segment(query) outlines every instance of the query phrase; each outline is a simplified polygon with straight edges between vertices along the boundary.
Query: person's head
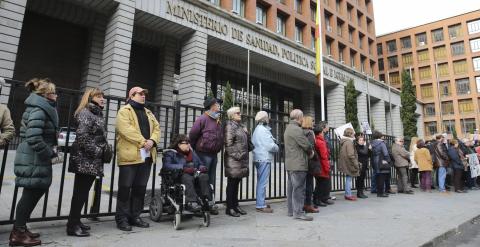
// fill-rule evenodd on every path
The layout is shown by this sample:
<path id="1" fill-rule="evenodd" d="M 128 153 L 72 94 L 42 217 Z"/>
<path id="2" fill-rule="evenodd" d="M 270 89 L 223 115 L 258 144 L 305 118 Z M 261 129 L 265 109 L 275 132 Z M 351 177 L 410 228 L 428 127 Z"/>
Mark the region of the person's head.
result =
<path id="1" fill-rule="evenodd" d="M 412 137 L 410 142 L 410 146 L 409 151 L 412 151 L 413 150 L 415 145 L 416 145 L 418 140 L 419 140 L 418 137 Z"/>
<path id="2" fill-rule="evenodd" d="M 88 88 L 83 95 L 78 107 L 77 108 L 74 114 L 77 115 L 80 111 L 86 107 L 87 107 L 88 103 L 94 103 L 103 108 L 105 104 L 103 92 L 98 88 Z"/>
<path id="3" fill-rule="evenodd" d="M 437 142 L 443 142 L 444 140 L 444 136 L 442 134 L 438 134 L 438 136 L 437 134 L 435 138 Z"/>
<path id="4" fill-rule="evenodd" d="M 175 149 L 184 152 L 188 152 L 190 149 L 190 144 L 188 136 L 187 136 L 183 134 L 180 134 L 176 136 L 171 143 L 170 147 L 171 149 Z"/>
<path id="5" fill-rule="evenodd" d="M 358 134 L 360 135 L 357 135 L 356 139 L 358 144 L 363 145 L 365 144 L 365 139 L 364 135 Z"/>
<path id="6" fill-rule="evenodd" d="M 459 144 L 458 140 L 454 139 L 452 139 L 448 142 L 450 142 L 450 145 L 456 147 L 454 148 L 458 148 Z"/>
<path id="7" fill-rule="evenodd" d="M 290 120 L 291 120 L 295 121 L 301 125 L 303 121 L 304 115 L 303 117 L 303 112 L 299 109 L 295 109 L 290 112 Z"/>
<path id="8" fill-rule="evenodd" d="M 353 129 L 352 128 L 348 128 L 344 130 L 343 136 L 345 137 L 354 138 L 355 133 Z"/>
<path id="9" fill-rule="evenodd" d="M 315 124 L 313 130 L 314 134 L 317 135 L 323 135 L 323 130 L 319 124 Z"/>
<path id="10" fill-rule="evenodd" d="M 473 146 L 473 144 L 471 140 L 467 138 L 463 138 L 462 141 L 465 145 L 465 146 L 469 147 Z"/>
<path id="11" fill-rule="evenodd" d="M 421 139 L 419 139 L 416 143 L 418 149 L 425 148 L 425 142 Z"/>
<path id="12" fill-rule="evenodd" d="M 318 124 L 318 126 L 324 134 L 325 133 L 329 131 L 329 129 L 328 122 L 324 121 L 320 121 Z"/>
<path id="13" fill-rule="evenodd" d="M 398 137 L 395 138 L 395 143 L 399 145 L 402 145 L 403 147 L 404 141 L 404 137 L 402 136 Z"/>
<path id="14" fill-rule="evenodd" d="M 35 93 L 52 101 L 56 101 L 57 97 L 55 84 L 48 78 L 34 78 L 30 80 L 25 84 L 26 89 L 31 93 Z"/>
<path id="15" fill-rule="evenodd" d="M 239 107 L 231 107 L 231 108 L 227 110 L 227 116 L 229 120 L 234 120 L 232 121 L 240 122 L 241 120 L 241 112 Z"/>
<path id="16" fill-rule="evenodd" d="M 372 139 L 382 139 L 383 135 L 380 131 L 374 130 L 376 131 L 373 131 L 372 135 Z"/>
<path id="17" fill-rule="evenodd" d="M 213 97 L 207 97 L 204 101 L 203 106 L 204 104 L 204 109 L 213 112 L 219 112 L 220 110 L 220 101 Z"/>
<path id="18" fill-rule="evenodd" d="M 312 117 L 310 116 L 306 116 L 303 118 L 302 127 L 304 129 L 313 129 L 314 123 L 314 121 Z"/>
<path id="19" fill-rule="evenodd" d="M 266 111 L 261 111 L 257 112 L 257 113 L 255 117 L 255 121 L 258 123 L 263 124 L 267 124 L 269 123 L 269 119 L 268 114 Z"/>
<path id="20" fill-rule="evenodd" d="M 136 102 L 141 104 L 145 104 L 146 98 L 147 93 L 148 95 L 148 90 L 140 87 L 134 87 L 130 89 L 128 99 Z"/>

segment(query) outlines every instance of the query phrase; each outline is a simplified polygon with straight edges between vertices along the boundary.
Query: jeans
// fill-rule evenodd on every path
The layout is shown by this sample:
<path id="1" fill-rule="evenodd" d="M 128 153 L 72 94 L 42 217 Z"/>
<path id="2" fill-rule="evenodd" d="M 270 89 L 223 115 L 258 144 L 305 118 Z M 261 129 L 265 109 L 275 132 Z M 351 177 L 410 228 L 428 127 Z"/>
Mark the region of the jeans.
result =
<path id="1" fill-rule="evenodd" d="M 265 200 L 266 196 L 266 189 L 269 179 L 270 174 L 271 164 L 270 162 L 254 162 L 254 164 L 257 170 L 257 176 L 256 197 L 256 208 L 266 208 L 266 204 Z"/>
<path id="2" fill-rule="evenodd" d="M 216 185 L 216 170 L 218 159 L 217 154 L 205 153 L 197 152 L 198 157 L 199 157 L 208 170 L 209 182 L 209 184 L 213 185 L 213 191 L 215 191 Z"/>
<path id="3" fill-rule="evenodd" d="M 312 205 L 312 198 L 314 186 L 314 179 L 313 175 L 307 173 L 306 178 L 306 182 L 305 199 L 305 205 Z"/>
<path id="4" fill-rule="evenodd" d="M 72 226 L 80 223 L 81 211 L 88 198 L 89 191 L 96 177 L 91 175 L 79 174 L 75 174 L 73 190 L 73 194 L 72 195 L 70 212 L 67 225 Z"/>
<path id="5" fill-rule="evenodd" d="M 230 209 L 234 209 L 238 207 L 239 205 L 238 201 L 238 197 L 239 185 L 241 181 L 241 178 L 233 178 L 227 177 L 226 197 L 227 210 Z"/>
<path id="6" fill-rule="evenodd" d="M 442 192 L 446 191 L 445 187 L 445 183 L 447 172 L 446 168 L 444 167 L 439 167 L 438 170 L 438 175 L 439 191 Z"/>
<path id="7" fill-rule="evenodd" d="M 421 179 L 420 182 L 420 186 L 421 190 L 426 191 L 424 190 L 429 191 L 431 190 L 432 182 L 432 172 L 430 171 L 421 171 L 420 174 Z"/>
<path id="8" fill-rule="evenodd" d="M 118 224 L 123 221 L 132 220 L 139 217 L 144 208 L 144 202 L 147 184 L 150 176 L 151 166 L 151 159 L 147 159 L 145 163 L 133 165 L 125 165 L 119 166 L 118 190 L 116 212 L 115 219 Z"/>
<path id="9" fill-rule="evenodd" d="M 352 177 L 347 175 L 346 177 L 345 188 L 345 196 L 352 196 L 352 190 L 351 192 L 352 182 Z"/>
<path id="10" fill-rule="evenodd" d="M 288 171 L 287 199 L 288 211 L 288 215 L 298 217 L 303 214 L 303 209 L 305 198 L 306 179 L 307 171 Z"/>
<path id="11" fill-rule="evenodd" d="M 371 193 L 375 193 L 377 192 L 377 188 L 376 184 L 377 180 L 376 176 L 377 178 L 377 172 L 376 174 L 375 170 L 372 171 L 371 180 Z"/>

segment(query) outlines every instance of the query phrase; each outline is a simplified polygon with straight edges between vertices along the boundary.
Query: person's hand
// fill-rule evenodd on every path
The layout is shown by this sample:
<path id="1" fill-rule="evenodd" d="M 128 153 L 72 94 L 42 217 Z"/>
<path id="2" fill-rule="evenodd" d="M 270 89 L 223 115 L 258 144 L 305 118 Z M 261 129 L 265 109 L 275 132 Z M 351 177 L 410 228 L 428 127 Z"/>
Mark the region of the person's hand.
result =
<path id="1" fill-rule="evenodd" d="M 147 140 L 144 145 L 144 147 L 146 150 L 147 151 L 148 151 L 152 148 L 154 144 L 152 140 Z"/>
<path id="2" fill-rule="evenodd" d="M 315 153 L 313 152 L 315 151 L 311 151 L 311 153 L 309 155 L 309 159 L 312 159 L 313 158 Z"/>

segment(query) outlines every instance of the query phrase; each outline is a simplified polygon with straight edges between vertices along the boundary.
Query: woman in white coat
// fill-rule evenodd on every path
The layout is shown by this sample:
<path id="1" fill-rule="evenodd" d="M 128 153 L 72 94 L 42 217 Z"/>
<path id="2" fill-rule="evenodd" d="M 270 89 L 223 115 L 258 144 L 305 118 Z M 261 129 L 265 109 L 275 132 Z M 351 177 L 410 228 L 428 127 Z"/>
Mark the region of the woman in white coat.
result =
<path id="1" fill-rule="evenodd" d="M 409 169 L 410 173 L 410 178 L 411 188 L 419 188 L 415 185 L 418 184 L 418 166 L 414 158 L 415 156 L 415 151 L 417 150 L 417 146 L 416 144 L 418 140 L 418 137 L 412 137 L 410 144 L 410 150 L 409 148 L 410 154 L 410 165 Z"/>

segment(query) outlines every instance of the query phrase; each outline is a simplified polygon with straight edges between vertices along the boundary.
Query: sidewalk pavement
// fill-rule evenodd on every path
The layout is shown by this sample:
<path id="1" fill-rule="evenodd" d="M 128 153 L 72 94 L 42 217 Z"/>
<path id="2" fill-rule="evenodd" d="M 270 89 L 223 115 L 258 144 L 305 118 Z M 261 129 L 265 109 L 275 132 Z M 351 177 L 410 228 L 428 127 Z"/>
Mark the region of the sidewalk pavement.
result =
<path id="1" fill-rule="evenodd" d="M 235 218 L 227 216 L 221 211 L 219 216 L 212 216 L 211 227 L 203 227 L 201 218 L 193 218 L 182 221 L 181 229 L 177 231 L 173 229 L 171 219 L 158 223 L 150 221 L 151 227 L 147 229 L 134 228 L 132 232 L 122 232 L 116 229 L 113 217 L 102 218 L 100 222 L 95 223 L 83 220 L 92 227 L 92 236 L 88 238 L 80 238 L 65 236 L 65 221 L 31 223 L 29 228 L 42 233 L 42 240 L 45 246 L 136 246 L 257 246 L 353 246 L 357 247 L 368 246 L 420 246 L 469 220 L 480 215 L 480 191 L 473 191 L 463 194 L 451 193 L 444 195 L 437 192 L 428 193 L 416 191 L 415 195 L 396 194 L 386 198 L 381 198 L 368 194 L 370 198 L 353 202 L 347 201 L 339 194 L 335 205 L 320 209 L 320 213 L 314 215 L 314 221 L 310 222 L 298 221 L 286 216 L 286 203 L 282 201 L 271 203 L 274 214 L 264 214 L 255 212 L 255 206 L 251 203 L 242 207 L 248 211 L 248 215 Z M 8 245 L 8 236 L 11 226 L 0 226 L 0 246 Z"/>

